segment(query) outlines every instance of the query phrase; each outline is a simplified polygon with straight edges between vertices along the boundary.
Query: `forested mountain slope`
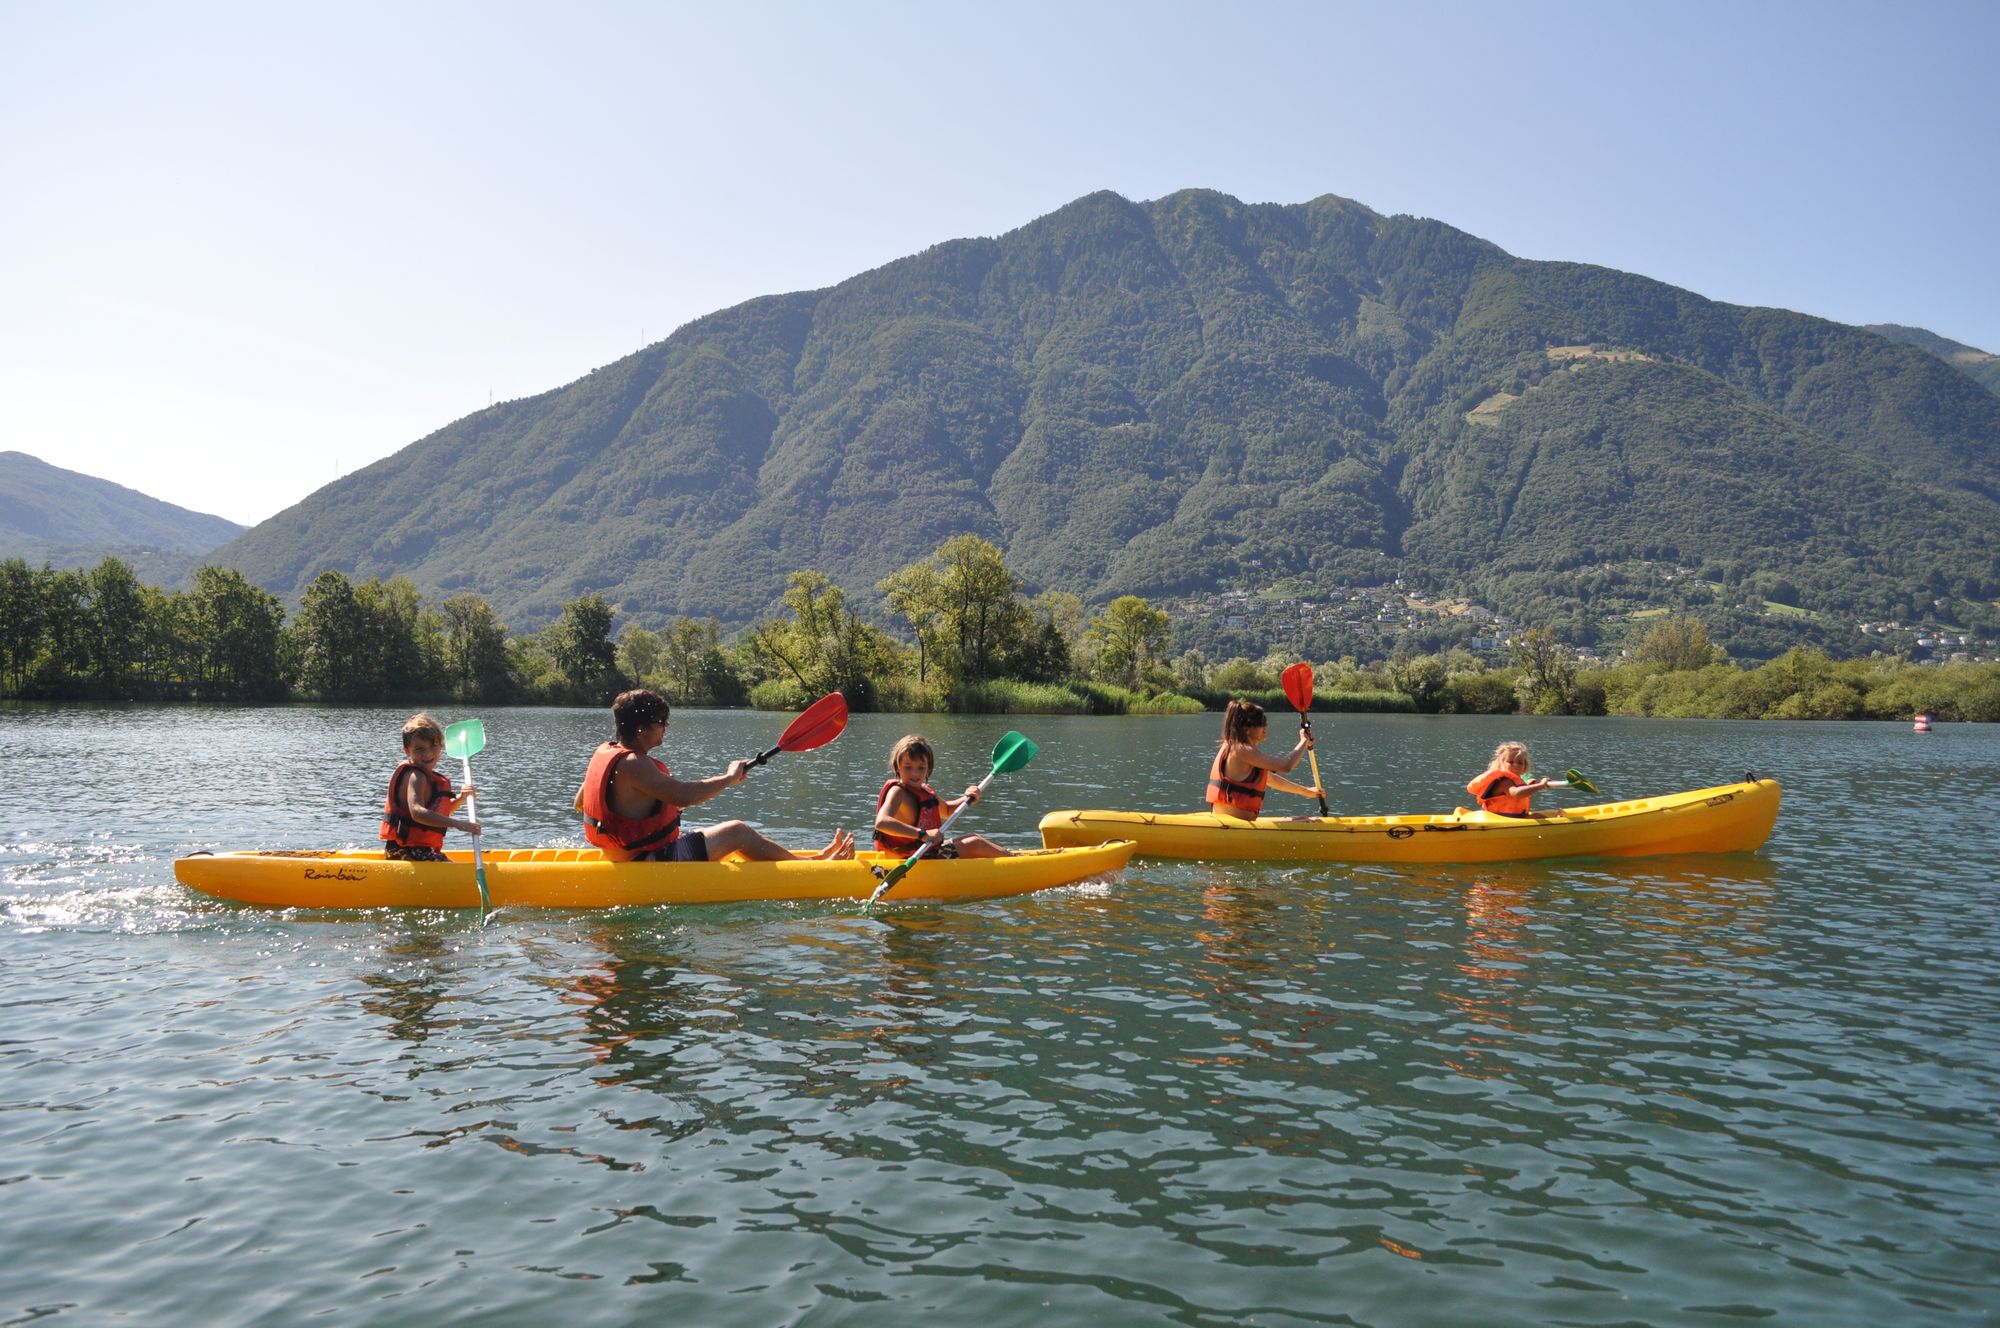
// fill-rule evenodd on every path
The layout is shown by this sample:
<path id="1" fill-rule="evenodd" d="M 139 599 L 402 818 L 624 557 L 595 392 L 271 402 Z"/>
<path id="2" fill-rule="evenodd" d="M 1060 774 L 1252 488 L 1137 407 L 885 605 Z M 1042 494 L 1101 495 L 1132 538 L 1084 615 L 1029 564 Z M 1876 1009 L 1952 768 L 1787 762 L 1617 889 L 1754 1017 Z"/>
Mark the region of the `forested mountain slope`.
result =
<path id="1" fill-rule="evenodd" d="M 1992 392 L 2000 395 L 2000 356 L 1941 336 L 1924 329 L 1893 324 L 1867 325 L 1867 329 L 1893 340 L 1916 346 L 1939 357 Z"/>
<path id="2" fill-rule="evenodd" d="M 169 580 L 184 574 L 200 556 L 243 533 L 246 527 L 220 517 L 194 512 L 108 481 L 66 470 L 19 451 L 0 451 L 0 558 L 19 558 L 36 565 L 47 562 L 64 569 L 93 565 L 107 555 L 120 556 L 147 578 Z"/>
<path id="3" fill-rule="evenodd" d="M 1786 578 L 1813 606 L 1868 611 L 1933 586 L 1990 599 L 2000 589 L 2000 400 L 1933 355 L 1864 330 L 1783 311 L 1729 306 L 1631 274 L 1575 264 L 1524 261 L 1437 221 L 1385 216 L 1331 195 L 1300 205 L 1247 205 L 1214 192 L 1187 191 L 1146 204 L 1099 192 L 998 238 L 950 241 L 822 291 L 768 297 L 717 313 L 563 388 L 472 414 L 263 523 L 217 555 L 286 597 L 328 566 L 362 577 L 407 573 L 428 590 L 480 590 L 518 631 L 549 620 L 574 595 L 597 591 L 643 623 L 682 613 L 741 623 L 765 612 L 794 568 L 816 567 L 858 595 L 956 532 L 987 536 L 1030 581 L 1100 600 L 1305 577 L 1324 583 L 1392 574 L 1506 603 L 1525 576 L 1622 558 L 1718 563 Z"/>

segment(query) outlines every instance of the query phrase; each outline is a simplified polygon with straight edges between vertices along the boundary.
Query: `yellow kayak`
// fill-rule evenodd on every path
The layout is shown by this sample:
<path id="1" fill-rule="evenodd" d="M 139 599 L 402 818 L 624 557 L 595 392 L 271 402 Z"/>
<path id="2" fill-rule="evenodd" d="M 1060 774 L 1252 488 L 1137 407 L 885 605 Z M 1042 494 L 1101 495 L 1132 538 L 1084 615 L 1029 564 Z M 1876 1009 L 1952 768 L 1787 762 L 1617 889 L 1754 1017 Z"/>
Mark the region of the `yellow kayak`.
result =
<path id="1" fill-rule="evenodd" d="M 1138 855 L 1171 858 L 1305 860 L 1365 863 L 1477 863 L 1588 855 L 1619 856 L 1750 851 L 1764 843 L 1772 829 L 1781 803 L 1778 783 L 1764 779 L 1654 797 L 1540 812 L 1530 817 L 1509 817 L 1462 809 L 1445 815 L 1261 818 L 1251 823 L 1204 813 L 1179 814 L 1089 810 L 1054 811 L 1038 824 L 1045 844 L 1053 848 L 1123 837 L 1136 841 Z"/>
<path id="2" fill-rule="evenodd" d="M 879 883 L 874 868 L 890 869 L 900 858 L 867 852 L 847 861 L 608 863 L 594 847 L 488 850 L 483 856 L 492 906 L 584 909 L 771 900 L 864 900 Z M 231 851 L 178 858 L 173 866 L 179 882 L 208 895 L 245 903 L 308 908 L 474 908 L 480 904 L 471 851 L 452 851 L 446 863 L 387 862 L 378 850 Z M 1131 841 L 1094 842 L 1088 847 L 1027 850 L 1005 858 L 942 860 L 923 858 L 882 901 L 967 900 L 1025 893 L 1116 874 L 1134 853 Z"/>

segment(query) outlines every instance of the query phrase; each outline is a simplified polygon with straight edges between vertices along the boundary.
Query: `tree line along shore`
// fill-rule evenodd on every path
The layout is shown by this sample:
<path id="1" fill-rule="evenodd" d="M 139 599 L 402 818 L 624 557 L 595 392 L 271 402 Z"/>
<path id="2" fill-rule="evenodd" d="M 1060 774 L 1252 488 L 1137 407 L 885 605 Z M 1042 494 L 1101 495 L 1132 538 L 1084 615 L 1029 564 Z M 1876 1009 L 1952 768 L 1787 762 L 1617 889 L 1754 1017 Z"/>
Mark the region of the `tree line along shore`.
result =
<path id="1" fill-rule="evenodd" d="M 0 697 L 30 700 L 421 702 L 597 705 L 629 686 L 648 685 L 679 705 L 793 708 L 836 690 L 855 708 L 901 712 L 1179 714 L 1220 708 L 1233 696 L 1288 710 L 1278 674 L 1298 657 L 1279 642 L 1261 659 L 1208 660 L 1197 650 L 1173 651 L 1168 613 L 1138 596 L 1121 596 L 1094 612 L 1068 591 L 1027 595 L 995 545 L 960 535 L 876 585 L 904 635 L 861 619 L 843 588 L 816 571 L 793 572 L 778 611 L 731 637 L 713 620 L 674 618 L 657 632 L 627 621 L 614 637 L 617 609 L 595 593 L 569 600 L 556 621 L 536 633 L 511 634 L 482 595 L 466 591 L 430 600 L 403 576 L 354 582 L 338 571 L 320 572 L 290 615 L 279 599 L 229 568 L 200 567 L 188 589 L 162 592 L 114 556 L 85 571 L 36 568 L 17 558 L 0 563 Z M 1627 715 L 1698 718 L 1903 719 L 1923 710 L 1943 720 L 2000 721 L 2000 664 L 1925 665 L 1885 658 L 1838 660 L 1803 645 L 1752 668 L 1731 662 L 1695 618 L 1675 612 L 1655 621 L 1615 666 L 1586 667 L 1547 624 L 1518 634 L 1500 664 L 1461 649 L 1360 663 L 1351 657 L 1316 663 L 1319 709 L 1424 713 Z"/>

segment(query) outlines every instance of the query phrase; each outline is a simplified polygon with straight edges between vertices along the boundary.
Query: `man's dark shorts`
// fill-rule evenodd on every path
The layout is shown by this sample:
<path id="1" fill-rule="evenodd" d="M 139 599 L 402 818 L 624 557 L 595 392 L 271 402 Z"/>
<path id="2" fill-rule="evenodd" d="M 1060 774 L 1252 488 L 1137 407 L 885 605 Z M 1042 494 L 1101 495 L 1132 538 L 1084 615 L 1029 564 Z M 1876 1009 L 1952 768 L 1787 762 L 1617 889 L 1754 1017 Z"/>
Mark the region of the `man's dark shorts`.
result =
<path id="1" fill-rule="evenodd" d="M 429 862 L 445 862 L 450 860 L 441 850 L 425 846 L 406 846 L 385 841 L 383 851 L 385 860 L 394 861 Z"/>
<path id="2" fill-rule="evenodd" d="M 679 835 L 672 843 L 637 855 L 633 860 L 651 862 L 703 862 L 709 860 L 704 831 L 687 831 Z"/>

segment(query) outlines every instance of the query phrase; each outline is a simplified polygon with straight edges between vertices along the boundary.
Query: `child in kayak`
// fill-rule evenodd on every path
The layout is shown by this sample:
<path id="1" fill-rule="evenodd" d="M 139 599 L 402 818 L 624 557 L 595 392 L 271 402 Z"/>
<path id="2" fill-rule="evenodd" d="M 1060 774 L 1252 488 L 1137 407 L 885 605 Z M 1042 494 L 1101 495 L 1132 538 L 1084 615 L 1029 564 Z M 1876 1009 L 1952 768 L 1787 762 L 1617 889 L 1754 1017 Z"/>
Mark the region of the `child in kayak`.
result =
<path id="1" fill-rule="evenodd" d="M 1487 769 L 1467 784 L 1467 790 L 1478 802 L 1481 809 L 1497 815 L 1520 817 L 1533 816 L 1531 801 L 1534 793 L 1550 786 L 1551 782 L 1547 777 L 1528 781 L 1529 755 L 1524 743 L 1502 742 L 1495 750 Z"/>
<path id="2" fill-rule="evenodd" d="M 1225 709 L 1221 742 L 1208 776 L 1207 801 L 1215 815 L 1254 821 L 1260 814 L 1267 789 L 1271 787 L 1318 800 L 1325 791 L 1318 785 L 1307 787 L 1284 778 L 1313 745 L 1310 735 L 1303 731 L 1293 749 L 1283 757 L 1272 757 L 1259 749 L 1268 732 L 1268 721 L 1262 706 L 1233 698 Z"/>
<path id="3" fill-rule="evenodd" d="M 828 846 L 814 853 L 796 853 L 772 841 L 743 820 L 730 820 L 699 830 L 682 830 L 681 811 L 706 801 L 745 779 L 753 763 L 747 759 L 732 760 L 725 773 L 696 781 L 672 777 L 666 764 L 649 754 L 663 741 L 671 711 L 666 699 L 649 690 L 634 689 L 618 696 L 612 706 L 616 738 L 598 745 L 572 804 L 584 817 L 584 836 L 611 861 L 697 862 L 719 860 L 733 852 L 753 861 L 853 858 L 853 837 L 837 827 Z"/>
<path id="4" fill-rule="evenodd" d="M 442 849 L 447 828 L 476 836 L 482 832 L 479 824 L 469 819 L 452 819 L 452 814 L 477 792 L 471 785 L 455 794 L 448 776 L 434 768 L 443 752 L 444 734 L 438 719 L 421 712 L 409 717 L 400 732 L 405 758 L 394 770 L 385 800 L 379 832 L 385 859 L 400 861 L 447 861 Z"/>
<path id="5" fill-rule="evenodd" d="M 881 788 L 875 818 L 874 843 L 879 852 L 908 856 L 926 842 L 931 844 L 930 856 L 948 858 L 982 858 L 1011 856 L 1011 851 L 976 834 L 960 835 L 948 842 L 942 840 L 942 822 L 967 803 L 980 800 L 977 785 L 969 786 L 960 797 L 944 803 L 927 782 L 935 763 L 934 748 L 922 735 L 910 734 L 900 739 L 892 749 L 888 763 L 893 776 Z"/>

